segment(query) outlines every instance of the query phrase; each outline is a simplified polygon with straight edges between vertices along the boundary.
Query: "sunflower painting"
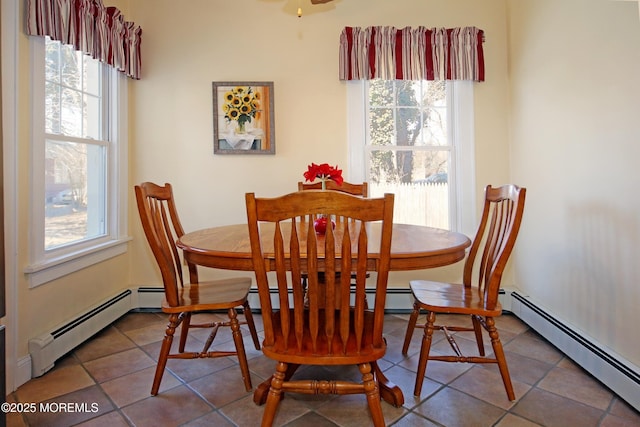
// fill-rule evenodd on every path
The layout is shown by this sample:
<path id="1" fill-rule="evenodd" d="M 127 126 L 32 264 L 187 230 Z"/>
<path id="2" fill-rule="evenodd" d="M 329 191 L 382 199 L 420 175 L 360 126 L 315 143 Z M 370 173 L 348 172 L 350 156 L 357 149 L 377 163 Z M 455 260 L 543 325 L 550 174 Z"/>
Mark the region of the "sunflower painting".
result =
<path id="1" fill-rule="evenodd" d="M 273 103 L 273 82 L 213 82 L 214 124 L 214 154 L 275 154 Z"/>

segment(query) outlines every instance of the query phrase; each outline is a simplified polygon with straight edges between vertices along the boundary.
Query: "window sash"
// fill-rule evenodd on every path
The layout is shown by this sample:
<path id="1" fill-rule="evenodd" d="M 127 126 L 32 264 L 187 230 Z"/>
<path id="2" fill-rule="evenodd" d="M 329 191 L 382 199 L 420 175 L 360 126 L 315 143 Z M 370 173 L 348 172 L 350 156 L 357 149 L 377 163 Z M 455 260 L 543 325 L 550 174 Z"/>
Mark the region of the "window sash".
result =
<path id="1" fill-rule="evenodd" d="M 453 142 L 445 146 L 381 146 L 377 145 L 373 146 L 367 144 L 369 132 L 367 120 L 367 89 L 365 80 L 346 81 L 347 97 L 349 156 L 348 180 L 355 182 L 369 180 L 368 156 L 372 150 L 386 150 L 393 151 L 409 149 L 416 152 L 431 150 L 445 151 L 451 153 L 449 177 L 449 186 L 456 188 L 449 198 L 450 208 L 449 228 L 470 235 L 474 234 L 476 225 L 475 192 L 475 166 L 473 114 L 473 84 L 469 81 L 447 81 L 447 103 L 450 116 L 447 120 L 448 138 Z"/>
<path id="2" fill-rule="evenodd" d="M 111 68 L 102 65 L 108 78 L 104 79 L 110 89 L 109 96 L 111 102 L 104 105 L 105 125 L 103 135 L 113 135 L 112 139 L 86 139 L 45 133 L 44 79 L 44 38 L 31 36 L 32 68 L 32 108 L 33 112 L 31 201 L 30 218 L 30 264 L 23 269 L 29 279 L 30 287 L 38 286 L 73 272 L 126 252 L 126 244 L 130 239 L 127 235 L 127 142 L 126 133 L 127 115 L 126 100 L 127 90 L 125 77 Z M 54 141 L 70 141 L 105 148 L 105 163 L 104 182 L 99 184 L 104 186 L 104 200 L 103 205 L 105 222 L 102 226 L 105 231 L 94 237 L 46 250 L 44 245 L 45 233 L 45 171 L 45 144 L 47 140 Z"/>

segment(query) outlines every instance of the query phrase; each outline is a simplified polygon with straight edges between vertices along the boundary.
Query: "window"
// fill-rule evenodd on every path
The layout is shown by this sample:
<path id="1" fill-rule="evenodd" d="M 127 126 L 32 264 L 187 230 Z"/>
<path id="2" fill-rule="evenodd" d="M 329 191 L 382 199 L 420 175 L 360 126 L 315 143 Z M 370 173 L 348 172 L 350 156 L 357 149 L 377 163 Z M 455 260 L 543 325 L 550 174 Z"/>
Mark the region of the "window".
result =
<path id="1" fill-rule="evenodd" d="M 396 194 L 394 221 L 469 232 L 473 230 L 473 113 L 472 82 L 388 80 L 377 79 L 368 81 L 353 81 L 348 83 L 350 159 L 351 179 L 355 181 L 365 180 L 369 182 L 370 194 L 373 198 L 389 192 Z"/>
<path id="2" fill-rule="evenodd" d="M 26 269 L 31 275 L 31 285 L 35 286 L 125 251 L 122 236 L 126 236 L 126 190 L 121 187 L 126 184 L 126 165 L 126 143 L 122 129 L 126 119 L 124 79 L 116 70 L 48 37 L 33 37 L 33 123 L 32 234 L 32 264 Z"/>

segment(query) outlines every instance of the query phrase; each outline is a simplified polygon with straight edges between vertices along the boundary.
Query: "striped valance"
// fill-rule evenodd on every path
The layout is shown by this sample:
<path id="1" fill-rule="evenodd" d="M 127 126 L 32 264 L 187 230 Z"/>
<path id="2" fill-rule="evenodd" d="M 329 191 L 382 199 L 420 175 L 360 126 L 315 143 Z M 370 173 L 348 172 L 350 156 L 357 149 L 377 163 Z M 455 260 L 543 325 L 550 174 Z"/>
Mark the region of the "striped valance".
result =
<path id="1" fill-rule="evenodd" d="M 390 80 L 465 80 L 484 81 L 483 31 L 474 27 L 454 28 L 450 29 L 418 27 L 413 29 L 409 27 L 401 29 L 383 26 L 366 27 L 345 27 L 340 38 L 340 62 L 339 79 L 344 80 L 373 79 L 378 78 Z"/>
<path id="2" fill-rule="evenodd" d="M 28 0 L 27 19 L 27 35 L 48 36 L 65 44 L 74 46 L 75 50 L 81 51 L 100 61 L 110 65 L 132 78 L 139 79 L 141 71 L 141 55 L 140 50 L 142 29 L 131 22 L 125 21 L 119 9 L 115 7 L 107 7 L 103 6 L 102 0 Z"/>

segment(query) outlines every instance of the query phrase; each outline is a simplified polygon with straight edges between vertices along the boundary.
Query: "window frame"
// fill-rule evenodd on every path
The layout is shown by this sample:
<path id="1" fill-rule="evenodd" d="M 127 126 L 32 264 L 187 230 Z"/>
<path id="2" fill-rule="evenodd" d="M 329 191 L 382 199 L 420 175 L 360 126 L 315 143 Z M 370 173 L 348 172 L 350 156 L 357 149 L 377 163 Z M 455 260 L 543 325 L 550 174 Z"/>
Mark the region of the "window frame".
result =
<path id="1" fill-rule="evenodd" d="M 106 176 L 107 187 L 106 194 L 106 222 L 104 235 L 45 250 L 45 148 L 46 144 L 45 123 L 45 37 L 31 36 L 30 41 L 31 58 L 32 114 L 31 159 L 31 192 L 29 264 L 24 270 L 29 280 L 30 289 L 126 252 L 126 244 L 130 239 L 128 235 L 127 212 L 128 155 L 127 124 L 127 79 L 115 69 L 103 64 L 103 77 L 108 80 L 108 141 Z M 65 140 L 82 141 L 82 138 L 64 137 Z"/>
<path id="2" fill-rule="evenodd" d="M 474 103 L 473 90 L 473 81 L 447 81 L 447 115 L 448 137 L 450 138 L 451 158 L 450 184 L 452 188 L 449 208 L 451 229 L 471 236 L 475 231 L 476 224 L 475 195 Z M 380 147 L 368 145 L 367 102 L 367 82 L 363 80 L 346 81 L 347 89 L 347 125 L 349 181 L 360 182 L 368 180 L 367 161 L 371 146 L 374 150 Z"/>

